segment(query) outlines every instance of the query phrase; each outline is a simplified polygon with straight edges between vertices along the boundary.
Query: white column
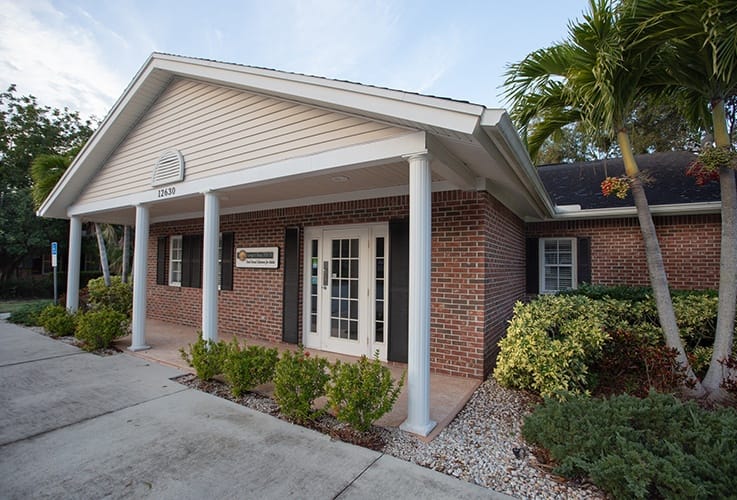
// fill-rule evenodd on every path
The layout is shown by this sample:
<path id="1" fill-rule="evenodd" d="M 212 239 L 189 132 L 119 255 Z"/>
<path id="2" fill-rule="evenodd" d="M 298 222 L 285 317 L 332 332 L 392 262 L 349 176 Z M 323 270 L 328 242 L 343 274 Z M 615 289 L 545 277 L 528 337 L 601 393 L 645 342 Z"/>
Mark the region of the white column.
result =
<path id="1" fill-rule="evenodd" d="M 437 424 L 430 419 L 430 297 L 431 275 L 431 172 L 428 153 L 409 156 L 409 213 L 410 219 L 409 242 L 409 312 L 408 367 L 408 418 L 400 425 L 400 429 L 426 437 Z"/>
<path id="2" fill-rule="evenodd" d="M 149 230 L 149 208 L 144 205 L 136 205 L 136 217 L 134 251 L 133 277 L 132 343 L 129 349 L 133 351 L 137 351 L 149 349 L 145 341 L 147 278 L 148 244 Z"/>
<path id="3" fill-rule="evenodd" d="M 214 193 L 210 191 L 205 193 L 204 216 L 203 276 L 202 301 L 202 335 L 203 339 L 217 342 L 218 338 L 217 326 L 218 322 L 218 286 L 217 282 L 218 270 L 218 257 L 219 227 L 220 210 L 218 196 Z"/>
<path id="4" fill-rule="evenodd" d="M 79 291 L 81 248 L 81 220 L 79 216 L 73 216 L 70 218 L 69 241 L 69 250 L 67 272 L 66 307 L 68 311 L 73 312 L 77 311 L 79 304 Z"/>

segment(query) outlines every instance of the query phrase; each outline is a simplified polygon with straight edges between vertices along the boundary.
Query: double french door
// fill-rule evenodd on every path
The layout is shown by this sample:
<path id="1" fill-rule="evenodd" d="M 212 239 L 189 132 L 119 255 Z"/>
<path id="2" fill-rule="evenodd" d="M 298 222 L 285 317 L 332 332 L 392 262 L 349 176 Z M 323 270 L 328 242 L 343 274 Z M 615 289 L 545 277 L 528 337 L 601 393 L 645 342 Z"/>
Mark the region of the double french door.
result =
<path id="1" fill-rule="evenodd" d="M 386 326 L 387 306 L 385 298 L 387 293 L 387 229 L 385 225 L 371 225 L 334 228 L 309 228 L 305 230 L 305 282 L 303 343 L 308 347 L 352 355 L 371 355 L 378 350 L 380 359 L 386 359 L 387 330 Z"/>

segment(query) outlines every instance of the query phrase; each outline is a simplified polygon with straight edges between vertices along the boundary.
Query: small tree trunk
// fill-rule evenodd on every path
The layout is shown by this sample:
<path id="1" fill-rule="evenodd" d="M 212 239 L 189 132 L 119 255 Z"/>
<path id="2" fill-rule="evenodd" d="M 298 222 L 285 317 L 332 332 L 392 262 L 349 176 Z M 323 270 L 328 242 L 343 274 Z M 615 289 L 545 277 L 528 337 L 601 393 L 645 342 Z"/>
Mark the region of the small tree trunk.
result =
<path id="1" fill-rule="evenodd" d="M 129 271 L 129 262 L 130 240 L 130 226 L 126 225 L 123 228 L 123 234 L 122 265 L 121 280 L 123 283 L 127 283 L 127 278 Z"/>
<path id="2" fill-rule="evenodd" d="M 105 285 L 109 287 L 111 283 L 109 265 L 107 256 L 106 247 L 102 233 L 101 227 L 98 222 L 94 224 L 97 240 L 101 266 L 103 274 Z"/>
<path id="3" fill-rule="evenodd" d="M 656 303 L 660 324 L 664 334 L 666 346 L 677 351 L 676 360 L 686 372 L 687 380 L 694 384 L 693 388 L 686 387 L 682 388 L 690 397 L 702 397 L 705 392 L 699 381 L 695 376 L 689 362 L 679 333 L 660 247 L 656 231 L 637 165 L 633 155 L 628 136 L 626 130 L 620 130 L 617 135 L 618 142 L 622 153 L 626 171 L 631 180 L 631 189 L 646 250 L 646 257 L 650 281 Z"/>
<path id="4" fill-rule="evenodd" d="M 712 400 L 723 401 L 729 397 L 728 393 L 721 387 L 722 381 L 731 375 L 720 362 L 728 358 L 731 354 L 733 343 L 735 320 L 735 311 L 737 303 L 737 190 L 734 170 L 723 165 L 720 169 L 721 214 L 721 241 L 719 297 L 718 314 L 713 352 L 709 367 L 703 383 Z M 711 103 L 716 147 L 730 147 L 730 141 L 726 126 L 726 119 L 723 100 L 716 100 Z"/>

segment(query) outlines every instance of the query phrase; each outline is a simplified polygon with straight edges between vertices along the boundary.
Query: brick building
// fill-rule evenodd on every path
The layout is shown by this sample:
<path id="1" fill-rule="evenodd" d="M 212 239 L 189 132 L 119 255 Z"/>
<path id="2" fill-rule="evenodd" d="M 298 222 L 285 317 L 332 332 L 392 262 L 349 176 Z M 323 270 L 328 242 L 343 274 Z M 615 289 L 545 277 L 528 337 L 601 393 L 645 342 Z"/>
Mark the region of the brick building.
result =
<path id="1" fill-rule="evenodd" d="M 152 54 L 39 211 L 42 216 L 70 218 L 68 308 L 76 309 L 78 288 L 73 272 L 78 266 L 81 221 L 135 225 L 133 339 L 131 349 L 146 349 L 145 324 L 146 317 L 201 327 L 205 339 L 226 332 L 354 355 L 379 353 L 380 359 L 408 363 L 409 409 L 405 429 L 425 436 L 433 428 L 428 413 L 429 371 L 481 379 L 489 374 L 514 303 L 532 293 L 574 286 L 580 281 L 645 283 L 644 263 L 632 206 L 591 207 L 596 194 L 574 195 L 574 203 L 565 198 L 572 185 L 557 183 L 565 166 L 546 167 L 538 175 L 505 112 L 470 103 L 271 70 L 162 54 Z M 664 250 L 677 285 L 714 287 L 717 280 L 719 224 L 719 198 L 712 200 L 690 199 L 653 208 L 663 235 L 668 234 Z M 703 270 L 687 262 L 694 251 L 704 257 Z"/>

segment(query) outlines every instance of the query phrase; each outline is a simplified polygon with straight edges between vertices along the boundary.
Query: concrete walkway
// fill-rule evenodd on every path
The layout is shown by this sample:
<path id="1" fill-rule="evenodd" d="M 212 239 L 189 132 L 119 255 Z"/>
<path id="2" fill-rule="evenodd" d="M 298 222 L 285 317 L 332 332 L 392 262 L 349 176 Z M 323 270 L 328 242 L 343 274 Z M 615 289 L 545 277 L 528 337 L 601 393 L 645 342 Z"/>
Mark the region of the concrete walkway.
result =
<path id="1" fill-rule="evenodd" d="M 126 355 L 99 357 L 0 320 L 0 495 L 4 498 L 228 498 L 438 498 L 509 498 L 488 490 L 377 452 L 332 440 L 326 436 L 177 384 L 169 379 L 182 373 L 177 370 Z"/>

